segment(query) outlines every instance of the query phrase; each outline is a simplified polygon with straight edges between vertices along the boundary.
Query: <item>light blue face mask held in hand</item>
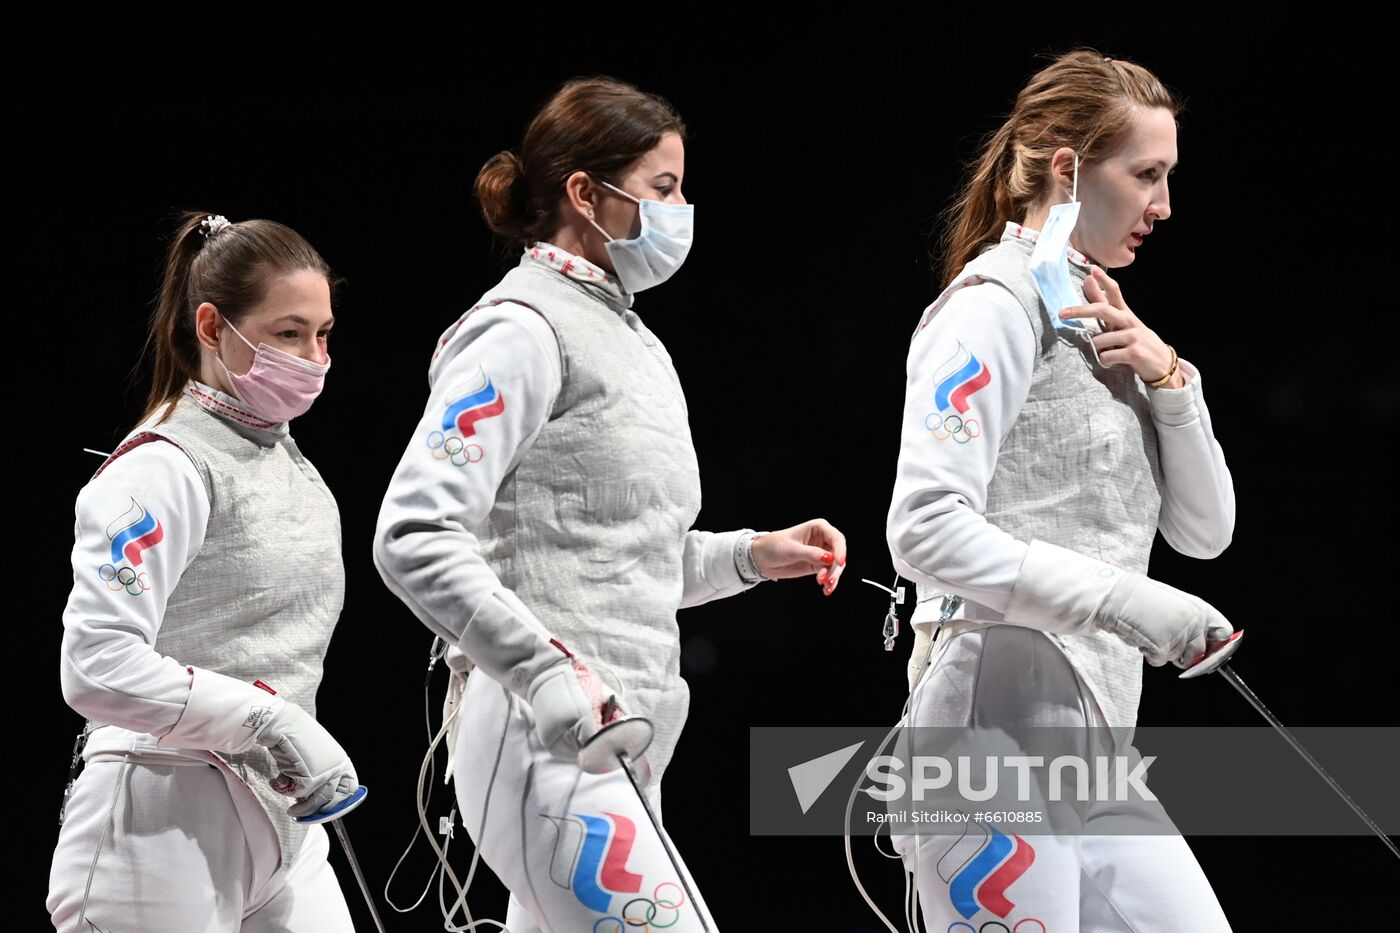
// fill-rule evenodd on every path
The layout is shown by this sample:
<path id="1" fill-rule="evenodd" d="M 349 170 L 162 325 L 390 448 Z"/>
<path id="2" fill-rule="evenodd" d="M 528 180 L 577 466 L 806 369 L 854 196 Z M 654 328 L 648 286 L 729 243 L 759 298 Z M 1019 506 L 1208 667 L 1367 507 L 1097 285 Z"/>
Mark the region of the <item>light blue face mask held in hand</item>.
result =
<path id="1" fill-rule="evenodd" d="M 1081 321 L 1061 319 L 1059 310 L 1084 304 L 1088 301 L 1076 290 L 1068 268 L 1069 239 L 1077 223 L 1082 202 L 1077 200 L 1079 158 L 1076 152 L 1071 202 L 1052 206 L 1031 254 L 1029 269 L 1035 289 L 1045 305 L 1053 326 L 1058 330 L 1088 337 L 1092 333 Z M 1096 349 L 1091 342 L 1090 347 L 1096 363 L 1100 364 Z"/>
<path id="2" fill-rule="evenodd" d="M 1071 322 L 1061 320 L 1057 313 L 1064 308 L 1083 303 L 1074 288 L 1068 268 L 1068 252 L 1070 236 L 1076 226 L 1081 206 L 1077 198 L 1078 165 L 1079 159 L 1076 152 L 1071 203 L 1052 205 L 1031 254 L 1029 269 L 1036 290 L 1044 304 L 1055 327 L 1081 329 Z"/>

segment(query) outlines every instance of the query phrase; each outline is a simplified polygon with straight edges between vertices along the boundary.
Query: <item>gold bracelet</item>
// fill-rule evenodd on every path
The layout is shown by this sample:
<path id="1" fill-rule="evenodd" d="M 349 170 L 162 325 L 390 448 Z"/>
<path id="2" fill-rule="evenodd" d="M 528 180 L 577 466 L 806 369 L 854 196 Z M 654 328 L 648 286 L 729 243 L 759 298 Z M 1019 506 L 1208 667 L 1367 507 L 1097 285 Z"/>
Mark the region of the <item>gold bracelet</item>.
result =
<path id="1" fill-rule="evenodd" d="M 1147 386 L 1153 388 L 1161 387 L 1171 380 L 1178 373 L 1179 363 L 1177 354 L 1173 346 L 1167 345 L 1171 354 L 1171 363 L 1169 369 L 1165 375 L 1156 381 L 1146 382 Z"/>

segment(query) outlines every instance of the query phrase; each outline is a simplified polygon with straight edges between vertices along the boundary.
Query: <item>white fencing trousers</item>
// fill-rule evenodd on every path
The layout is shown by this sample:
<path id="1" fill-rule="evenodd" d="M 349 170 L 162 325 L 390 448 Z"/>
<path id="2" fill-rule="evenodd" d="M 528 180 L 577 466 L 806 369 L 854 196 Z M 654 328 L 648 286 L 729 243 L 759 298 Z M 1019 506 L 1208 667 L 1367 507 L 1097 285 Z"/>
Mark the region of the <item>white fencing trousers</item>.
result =
<path id="1" fill-rule="evenodd" d="M 354 931 L 346 902 L 327 858 L 329 842 L 322 826 L 312 826 L 294 861 L 285 869 L 277 868 L 277 840 L 271 824 L 252 794 L 244 789 L 247 800 L 235 800 L 220 770 L 198 761 L 173 765 L 98 760 L 87 763 L 75 786 L 52 862 L 47 904 L 55 929 L 64 933 L 130 933 L 191 933 L 195 931 L 253 933 L 289 933 Z M 101 844 L 82 930 L 77 926 L 84 892 L 99 840 Z M 119 778 L 121 783 L 113 811 L 113 793 Z"/>
<path id="2" fill-rule="evenodd" d="M 1095 835 L 1092 808 L 1082 835 L 1017 834 L 1015 825 L 997 827 L 1030 851 L 1014 853 L 1004 864 L 1017 866 L 991 873 L 985 881 L 961 877 L 948 856 L 968 841 L 952 835 L 891 835 L 908 871 L 914 872 L 923 920 L 930 933 L 1069 933 L 1073 931 L 1149 933 L 1228 933 L 1230 927 L 1209 884 L 1184 839 L 1177 835 Z M 913 726 L 1044 727 L 1102 727 L 1106 725 L 1097 702 L 1056 645 L 1040 631 L 1011 625 L 992 625 L 959 632 L 935 649 L 934 661 L 915 688 L 910 714 Z"/>
<path id="3" fill-rule="evenodd" d="M 506 920 L 511 933 L 631 933 L 636 930 L 665 928 L 670 933 L 703 931 L 696 906 L 703 910 L 712 932 L 719 929 L 703 903 L 692 903 L 626 775 L 619 770 L 603 775 L 584 774 L 577 765 L 554 757 L 538 740 L 529 707 L 482 672 L 469 675 L 458 720 L 453 778 L 463 822 L 485 861 L 512 893 Z M 650 803 L 660 819 L 660 790 L 653 784 L 646 788 Z M 698 888 L 682 862 L 691 889 L 699 897 Z M 492 782 L 499 747 L 501 761 Z"/>

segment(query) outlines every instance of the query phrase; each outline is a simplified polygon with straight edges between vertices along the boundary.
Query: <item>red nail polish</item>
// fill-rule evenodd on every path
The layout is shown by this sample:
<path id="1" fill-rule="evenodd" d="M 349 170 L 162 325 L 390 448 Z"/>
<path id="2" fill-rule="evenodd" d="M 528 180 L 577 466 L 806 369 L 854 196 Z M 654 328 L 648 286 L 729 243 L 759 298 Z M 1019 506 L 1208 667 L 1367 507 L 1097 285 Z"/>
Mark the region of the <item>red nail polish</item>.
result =
<path id="1" fill-rule="evenodd" d="M 830 552 L 824 552 L 821 557 L 821 562 L 829 564 L 834 561 L 834 554 Z"/>
<path id="2" fill-rule="evenodd" d="M 826 581 L 827 575 L 827 571 L 824 569 L 818 572 L 816 576 L 817 582 L 824 584 Z"/>

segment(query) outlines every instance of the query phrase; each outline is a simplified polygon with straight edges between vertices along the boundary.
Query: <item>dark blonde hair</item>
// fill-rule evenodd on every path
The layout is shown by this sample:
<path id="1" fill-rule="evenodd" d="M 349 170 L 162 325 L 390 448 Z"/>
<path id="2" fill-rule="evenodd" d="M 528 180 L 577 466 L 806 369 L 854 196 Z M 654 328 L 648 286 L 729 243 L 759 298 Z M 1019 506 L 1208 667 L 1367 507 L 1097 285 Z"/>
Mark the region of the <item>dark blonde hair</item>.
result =
<path id="1" fill-rule="evenodd" d="M 325 277 L 332 287 L 338 284 L 322 257 L 295 231 L 275 221 L 256 219 L 215 225 L 207 212 L 182 212 L 165 261 L 162 283 L 148 329 L 142 360 L 151 359 L 152 380 L 142 421 L 179 397 L 188 379 L 197 379 L 200 371 L 200 347 L 195 331 L 195 311 L 202 302 L 212 302 L 224 317 L 237 324 L 265 296 L 268 286 L 278 278 L 307 269 Z"/>
<path id="2" fill-rule="evenodd" d="M 476 177 L 474 191 L 489 229 L 516 245 L 527 245 L 552 234 L 559 223 L 555 213 L 567 178 L 576 171 L 586 171 L 597 180 L 613 181 L 658 144 L 665 133 L 674 132 L 685 138 L 685 126 L 668 101 L 610 77 L 572 79 L 559 89 L 529 123 L 518 155 L 506 149 L 487 161 Z"/>
<path id="3" fill-rule="evenodd" d="M 1014 107 L 1004 125 L 983 140 L 957 199 L 948 209 L 936 253 L 941 260 L 941 281 L 944 286 L 988 243 L 995 243 L 1008 220 L 1020 218 L 1049 192 L 1051 160 L 1055 151 L 1066 146 L 1078 152 L 1081 167 L 1112 155 L 1126 139 L 1134 112 L 1141 108 L 1164 108 L 1177 117 L 1182 103 L 1148 69 L 1132 62 L 1107 57 L 1091 49 L 1078 49 L 1060 56 L 1035 74 L 1017 96 Z"/>

